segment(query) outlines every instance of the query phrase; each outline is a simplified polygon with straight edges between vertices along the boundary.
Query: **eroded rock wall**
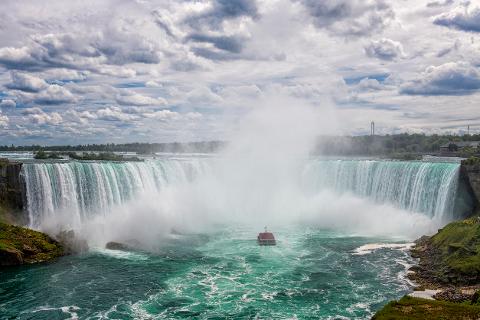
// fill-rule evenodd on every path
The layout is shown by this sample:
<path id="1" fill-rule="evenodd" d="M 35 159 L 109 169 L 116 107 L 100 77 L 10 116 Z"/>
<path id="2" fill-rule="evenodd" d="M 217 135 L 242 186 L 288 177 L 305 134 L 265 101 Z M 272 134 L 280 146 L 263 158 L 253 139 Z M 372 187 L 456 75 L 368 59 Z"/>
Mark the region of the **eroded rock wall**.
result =
<path id="1" fill-rule="evenodd" d="M 470 192 L 475 199 L 476 203 L 476 210 L 480 209 L 480 163 L 474 164 L 469 164 L 469 165 L 462 163 L 461 168 L 461 178 L 465 181 L 469 188 Z"/>
<path id="2" fill-rule="evenodd" d="M 22 163 L 0 159 L 0 211 L 1 219 L 9 221 L 9 222 L 22 224 L 26 223 L 24 214 L 23 214 L 26 201 L 25 196 L 25 187 L 23 178 L 21 175 Z"/>

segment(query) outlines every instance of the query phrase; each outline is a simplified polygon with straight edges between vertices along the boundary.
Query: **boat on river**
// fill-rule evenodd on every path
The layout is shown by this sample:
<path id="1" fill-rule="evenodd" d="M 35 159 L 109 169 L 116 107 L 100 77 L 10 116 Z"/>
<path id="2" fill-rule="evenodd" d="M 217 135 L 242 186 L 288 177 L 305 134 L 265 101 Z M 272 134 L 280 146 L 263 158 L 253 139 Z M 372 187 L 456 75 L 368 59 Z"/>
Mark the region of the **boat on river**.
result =
<path id="1" fill-rule="evenodd" d="M 276 240 L 273 234 L 273 233 L 267 231 L 267 229 L 265 226 L 265 231 L 258 234 L 257 239 L 258 244 L 262 246 L 269 246 L 276 245 Z"/>

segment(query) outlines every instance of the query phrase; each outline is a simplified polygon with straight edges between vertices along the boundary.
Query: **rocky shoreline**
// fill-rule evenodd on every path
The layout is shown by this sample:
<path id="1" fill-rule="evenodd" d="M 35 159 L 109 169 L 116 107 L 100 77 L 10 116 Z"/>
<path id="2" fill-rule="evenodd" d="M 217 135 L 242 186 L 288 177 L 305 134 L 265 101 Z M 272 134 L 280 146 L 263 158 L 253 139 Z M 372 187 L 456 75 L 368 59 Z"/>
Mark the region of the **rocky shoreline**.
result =
<path id="1" fill-rule="evenodd" d="M 425 236 L 418 239 L 410 250 L 411 255 L 418 260 L 418 264 L 410 268 L 407 277 L 417 285 L 414 292 L 397 301 L 392 301 L 374 315 L 373 319 L 480 319 L 480 220 L 477 216 L 467 219 L 453 222 L 441 229 L 434 235 L 430 237 Z"/>
<path id="2" fill-rule="evenodd" d="M 43 233 L 29 229 L 0 222 L 0 267 L 11 266 L 15 266 L 25 264 L 30 264 L 50 261 L 66 254 L 64 246 L 54 239 Z"/>
<path id="3" fill-rule="evenodd" d="M 62 231 L 54 237 L 52 237 L 44 233 L 23 227 L 0 222 L 0 267 L 15 266 L 26 264 L 32 264 L 50 261 L 62 256 L 71 254 L 75 254 L 87 251 L 88 247 L 86 240 L 77 237 L 73 231 Z"/>
<path id="4" fill-rule="evenodd" d="M 411 248 L 411 255 L 415 258 L 419 258 L 419 263 L 410 269 L 411 271 L 409 278 L 417 283 L 421 286 L 436 289 L 440 288 L 476 286 L 480 283 L 480 219 L 476 217 L 453 222 L 438 231 L 438 233 L 430 237 L 425 236 L 416 241 L 415 246 Z"/>

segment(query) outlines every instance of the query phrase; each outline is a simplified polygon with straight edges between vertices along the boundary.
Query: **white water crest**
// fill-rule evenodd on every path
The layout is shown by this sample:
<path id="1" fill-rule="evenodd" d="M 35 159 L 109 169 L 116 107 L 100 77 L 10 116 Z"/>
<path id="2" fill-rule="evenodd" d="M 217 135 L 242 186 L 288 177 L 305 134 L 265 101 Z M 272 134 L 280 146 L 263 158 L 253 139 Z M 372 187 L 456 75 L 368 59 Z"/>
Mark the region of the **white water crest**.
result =
<path id="1" fill-rule="evenodd" d="M 369 254 L 375 251 L 376 250 L 383 249 L 404 250 L 408 250 L 414 246 L 416 244 L 412 243 L 371 243 L 373 244 L 369 244 L 363 245 L 355 249 L 353 254 L 356 255 L 362 255 Z"/>
<path id="2" fill-rule="evenodd" d="M 437 219 L 449 218 L 452 213 L 459 175 L 459 163 L 435 162 L 404 161 L 358 160 L 332 160 L 326 161 L 318 160 L 309 162 L 304 173 L 304 181 L 309 184 L 309 190 L 332 189 L 340 193 L 351 192 L 359 196 L 369 198 L 378 203 L 392 204 L 399 208 L 414 212 L 420 212 Z"/>
<path id="3" fill-rule="evenodd" d="M 163 187 L 193 180 L 199 174 L 209 168 L 199 159 L 192 158 L 182 160 L 174 159 L 163 161 L 125 162 L 86 162 L 74 161 L 66 163 L 25 163 L 22 168 L 26 186 L 27 204 L 30 226 L 36 228 L 55 225 L 66 228 L 78 228 L 87 219 L 99 215 L 106 215 L 116 206 L 123 204 L 144 193 L 151 193 L 160 191 Z"/>

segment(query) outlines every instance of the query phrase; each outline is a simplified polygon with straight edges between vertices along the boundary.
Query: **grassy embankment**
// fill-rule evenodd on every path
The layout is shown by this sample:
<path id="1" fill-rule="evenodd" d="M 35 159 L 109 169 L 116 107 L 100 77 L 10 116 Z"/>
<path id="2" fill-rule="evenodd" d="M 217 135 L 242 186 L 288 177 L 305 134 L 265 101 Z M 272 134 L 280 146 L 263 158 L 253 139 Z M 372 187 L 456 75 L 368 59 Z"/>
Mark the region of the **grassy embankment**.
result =
<path id="1" fill-rule="evenodd" d="M 393 301 L 387 304 L 383 309 L 376 313 L 372 319 L 377 320 L 411 320 L 420 319 L 424 320 L 431 319 L 440 319 L 451 320 L 456 319 L 469 320 L 478 319 L 480 315 L 480 305 L 471 305 L 468 303 L 456 303 L 444 301 L 429 300 L 405 296 L 398 301 Z"/>
<path id="2" fill-rule="evenodd" d="M 462 302 L 428 300 L 406 296 L 398 301 L 393 301 L 388 304 L 373 317 L 376 319 L 480 319 L 480 305 L 478 300 L 480 283 L 480 220 L 477 216 L 463 220 L 450 223 L 433 236 L 420 239 L 417 244 L 412 250 L 412 255 L 419 258 L 419 265 L 412 269 L 416 272 L 411 277 L 423 288 L 434 288 L 454 292 L 458 296 L 465 297 Z M 470 295 L 462 294 L 467 287 L 475 293 Z"/>
<path id="3" fill-rule="evenodd" d="M 47 235 L 43 233 L 29 229 L 0 222 L 0 266 L 8 266 L 24 264 L 29 264 L 47 261 L 54 259 L 63 255 L 64 253 L 63 247 L 56 241 Z"/>
<path id="4" fill-rule="evenodd" d="M 438 251 L 439 262 L 441 269 L 437 271 L 438 278 L 446 283 L 462 285 L 477 284 L 480 282 L 480 217 L 474 217 L 466 220 L 453 222 L 447 225 L 431 238 L 431 245 Z"/>

